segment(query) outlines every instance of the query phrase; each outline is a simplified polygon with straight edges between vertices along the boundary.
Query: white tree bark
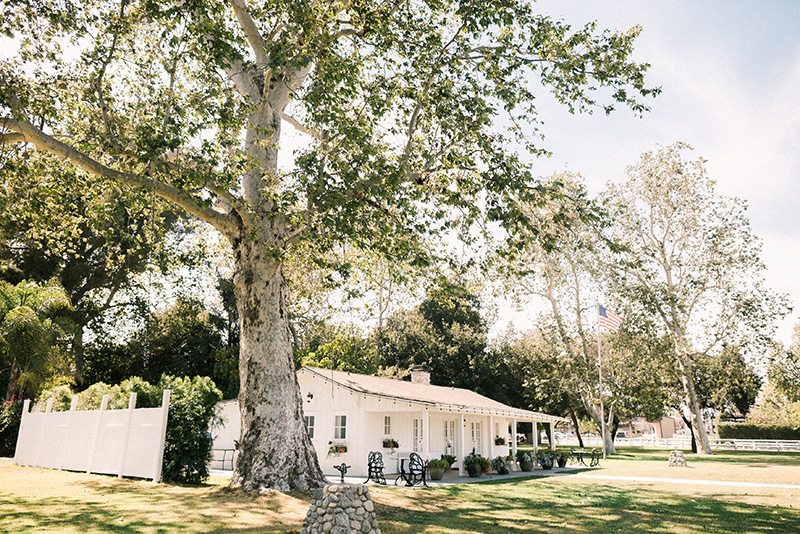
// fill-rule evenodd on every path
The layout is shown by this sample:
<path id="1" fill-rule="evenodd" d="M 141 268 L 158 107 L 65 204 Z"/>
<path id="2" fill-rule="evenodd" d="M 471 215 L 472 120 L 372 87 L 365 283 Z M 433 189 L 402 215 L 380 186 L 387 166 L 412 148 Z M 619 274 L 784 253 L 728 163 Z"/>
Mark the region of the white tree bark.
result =
<path id="1" fill-rule="evenodd" d="M 245 237 L 233 243 L 236 261 L 235 290 L 241 328 L 240 345 L 240 388 L 239 401 L 241 420 L 241 433 L 239 451 L 231 485 L 249 490 L 268 487 L 284 491 L 291 489 L 304 489 L 322 486 L 324 482 L 316 454 L 304 427 L 301 396 L 295 373 L 286 305 L 287 286 L 284 280 L 281 262 L 265 256 L 262 242 Z"/>

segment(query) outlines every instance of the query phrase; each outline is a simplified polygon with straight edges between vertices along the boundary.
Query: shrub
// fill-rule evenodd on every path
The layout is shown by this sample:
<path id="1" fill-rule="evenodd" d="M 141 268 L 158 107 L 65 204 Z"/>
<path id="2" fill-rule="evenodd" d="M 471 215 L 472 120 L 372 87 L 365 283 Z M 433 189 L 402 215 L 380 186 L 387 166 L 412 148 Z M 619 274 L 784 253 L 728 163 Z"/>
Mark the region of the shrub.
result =
<path id="1" fill-rule="evenodd" d="M 450 465 L 446 460 L 440 459 L 433 459 L 428 462 L 428 467 L 432 469 L 434 468 L 449 469 Z"/>
<path id="2" fill-rule="evenodd" d="M 464 457 L 463 464 L 465 467 L 474 464 L 480 464 L 481 455 L 476 453 L 474 447 L 471 453 Z"/>
<path id="3" fill-rule="evenodd" d="M 3 403 L 0 412 L 0 457 L 14 457 L 24 400 L 18 399 L 14 399 Z"/>
<path id="4" fill-rule="evenodd" d="M 451 467 L 456 462 L 456 458 L 454 455 L 442 454 L 441 456 L 442 460 L 444 460 L 448 462 L 448 466 Z"/>
<path id="5" fill-rule="evenodd" d="M 796 440 L 800 439 L 800 427 L 788 425 L 758 425 L 750 423 L 726 423 L 719 424 L 717 428 L 720 439 L 758 439 L 781 440 Z"/>
<path id="6" fill-rule="evenodd" d="M 482 472 L 487 475 L 490 473 L 491 469 L 491 463 L 489 459 L 481 456 L 478 461 L 481 467 Z"/>
<path id="7" fill-rule="evenodd" d="M 70 409 L 71 401 L 73 395 L 69 386 L 65 385 L 58 385 L 42 392 L 39 396 L 38 404 L 40 404 L 40 408 L 43 410 L 47 402 L 51 397 L 54 401 L 52 411 L 56 412 L 61 411 L 67 411 Z"/>
<path id="8" fill-rule="evenodd" d="M 171 389 L 171 396 L 164 457 L 163 476 L 167 481 L 197 484 L 204 482 L 208 477 L 208 464 L 211 460 L 212 436 L 208 430 L 215 415 L 215 405 L 222 399 L 222 395 L 210 378 L 206 377 L 183 378 L 163 375 L 158 385 L 158 390 Z"/>
<path id="9" fill-rule="evenodd" d="M 115 386 L 99 383 L 94 384 L 78 395 L 78 409 L 85 410 L 99 409 L 104 394 L 109 396 L 108 409 L 126 409 L 131 392 L 137 393 L 137 408 L 160 407 L 164 389 L 171 389 L 171 395 L 164 451 L 162 476 L 165 481 L 179 483 L 200 484 L 208 478 L 208 464 L 211 458 L 212 437 L 208 430 L 215 415 L 215 405 L 223 397 L 212 380 L 206 377 L 183 378 L 163 375 L 157 385 L 152 385 L 138 377 L 130 378 Z M 40 399 L 59 398 L 60 388 L 41 393 Z M 59 406 L 64 410 L 69 409 L 70 404 L 59 401 Z"/>
<path id="10" fill-rule="evenodd" d="M 498 456 L 491 461 L 491 468 L 495 470 L 499 474 L 508 474 L 510 470 L 510 462 L 508 457 Z"/>

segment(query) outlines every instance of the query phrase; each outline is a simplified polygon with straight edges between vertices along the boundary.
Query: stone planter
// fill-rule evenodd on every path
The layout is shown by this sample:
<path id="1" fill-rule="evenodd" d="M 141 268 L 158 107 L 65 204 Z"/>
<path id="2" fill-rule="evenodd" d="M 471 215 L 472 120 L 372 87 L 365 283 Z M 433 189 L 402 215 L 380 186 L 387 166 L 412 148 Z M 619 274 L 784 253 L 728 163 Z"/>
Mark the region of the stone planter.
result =
<path id="1" fill-rule="evenodd" d="M 520 470 L 524 472 L 528 472 L 532 471 L 534 466 L 534 462 L 532 461 L 521 461 L 519 462 Z"/>
<path id="2" fill-rule="evenodd" d="M 538 463 L 543 470 L 547 470 L 552 469 L 553 465 L 553 460 L 551 459 L 540 459 Z"/>
<path id="3" fill-rule="evenodd" d="M 479 463 L 471 463 L 466 465 L 467 472 L 470 477 L 480 477 L 482 473 L 482 469 Z"/>
<path id="4" fill-rule="evenodd" d="M 432 480 L 442 480 L 443 476 L 444 476 L 445 468 L 439 467 L 429 467 L 429 478 Z"/>

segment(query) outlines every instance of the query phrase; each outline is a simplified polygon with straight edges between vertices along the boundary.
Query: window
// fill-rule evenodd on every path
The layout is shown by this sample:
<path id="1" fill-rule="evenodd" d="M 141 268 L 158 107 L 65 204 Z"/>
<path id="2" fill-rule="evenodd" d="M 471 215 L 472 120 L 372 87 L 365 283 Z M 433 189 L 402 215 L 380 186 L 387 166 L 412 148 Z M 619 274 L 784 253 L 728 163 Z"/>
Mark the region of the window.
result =
<path id="1" fill-rule="evenodd" d="M 334 439 L 342 440 L 346 439 L 346 415 L 335 415 L 334 435 Z"/>
<path id="2" fill-rule="evenodd" d="M 314 438 L 315 416 L 305 416 L 304 419 L 307 432 L 310 439 Z"/>
<path id="3" fill-rule="evenodd" d="M 391 435 L 391 417 L 389 416 L 385 416 L 384 419 L 384 435 L 389 436 Z"/>

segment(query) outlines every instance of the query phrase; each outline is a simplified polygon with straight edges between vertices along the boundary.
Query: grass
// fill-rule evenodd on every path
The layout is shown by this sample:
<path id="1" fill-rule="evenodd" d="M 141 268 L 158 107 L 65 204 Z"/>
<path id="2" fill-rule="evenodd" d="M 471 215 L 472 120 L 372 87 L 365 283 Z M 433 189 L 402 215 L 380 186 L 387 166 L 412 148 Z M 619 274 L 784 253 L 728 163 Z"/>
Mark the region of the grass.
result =
<path id="1" fill-rule="evenodd" d="M 370 487 L 383 534 L 417 533 L 434 534 L 467 533 L 507 534 L 516 532 L 575 533 L 649 532 L 660 533 L 800 533 L 800 454 L 722 451 L 709 458 L 687 455 L 688 468 L 666 468 L 667 451 L 624 449 L 599 468 L 572 472 L 596 475 L 797 484 L 797 489 L 631 482 L 567 476 L 503 480 L 427 489 Z M 156 485 L 143 481 L 19 467 L 0 460 L 0 532 L 113 532 L 134 534 L 181 533 L 271 533 L 299 531 L 310 501 L 310 493 L 283 494 L 274 492 L 262 495 L 227 490 L 224 479 L 213 479 L 203 487 Z"/>

